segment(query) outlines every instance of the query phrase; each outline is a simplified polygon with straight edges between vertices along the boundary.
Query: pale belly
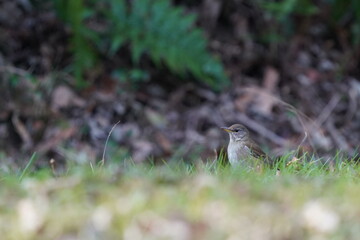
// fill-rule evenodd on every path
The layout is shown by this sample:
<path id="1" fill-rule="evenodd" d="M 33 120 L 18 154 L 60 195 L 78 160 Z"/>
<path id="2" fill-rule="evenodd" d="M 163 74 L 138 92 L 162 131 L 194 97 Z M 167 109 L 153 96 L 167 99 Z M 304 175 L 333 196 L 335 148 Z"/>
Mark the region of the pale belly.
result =
<path id="1" fill-rule="evenodd" d="M 227 149 L 229 161 L 231 165 L 244 165 L 242 164 L 249 165 L 247 164 L 252 158 L 252 157 L 250 149 L 244 145 L 241 145 L 229 144 Z"/>

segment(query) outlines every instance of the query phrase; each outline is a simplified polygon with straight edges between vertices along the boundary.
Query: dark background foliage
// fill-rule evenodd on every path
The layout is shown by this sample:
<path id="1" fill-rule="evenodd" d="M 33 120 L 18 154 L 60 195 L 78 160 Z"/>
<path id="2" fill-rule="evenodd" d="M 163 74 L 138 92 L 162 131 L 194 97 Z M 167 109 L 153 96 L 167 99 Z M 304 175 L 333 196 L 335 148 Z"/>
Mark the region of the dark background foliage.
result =
<path id="1" fill-rule="evenodd" d="M 219 130 L 220 126 L 239 122 L 247 125 L 255 139 L 269 152 L 276 156 L 295 149 L 318 154 L 326 160 L 338 150 L 352 156 L 357 155 L 360 138 L 360 86 L 359 77 L 360 5 L 357 0 L 291 0 L 273 1 L 227 0 L 177 1 L 157 0 L 117 0 L 87 1 L 83 0 L 23 1 L 0 1 L 0 142 L 2 161 L 5 165 L 23 165 L 24 157 L 38 151 L 45 165 L 51 158 L 61 165 L 65 159 L 83 162 L 100 160 L 108 132 L 116 122 L 120 121 L 112 133 L 107 156 L 116 162 L 131 156 L 135 162 L 164 159 L 171 161 L 183 158 L 187 160 L 215 158 L 215 152 L 227 144 L 227 135 Z"/>

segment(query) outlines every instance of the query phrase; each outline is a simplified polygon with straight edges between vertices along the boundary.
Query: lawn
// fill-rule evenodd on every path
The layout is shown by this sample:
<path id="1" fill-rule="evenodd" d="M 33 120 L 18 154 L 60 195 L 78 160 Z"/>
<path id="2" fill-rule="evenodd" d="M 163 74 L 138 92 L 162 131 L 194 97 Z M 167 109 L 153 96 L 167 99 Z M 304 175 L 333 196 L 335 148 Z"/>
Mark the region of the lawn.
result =
<path id="1" fill-rule="evenodd" d="M 295 163 L 288 166 L 284 163 L 279 163 L 280 175 L 275 168 L 247 170 L 216 163 L 205 163 L 188 164 L 181 162 L 158 165 L 123 163 L 119 164 L 107 163 L 103 167 L 73 166 L 55 178 L 50 170 L 30 171 L 31 167 L 19 174 L 6 172 L 1 172 L 0 205 L 0 227 L 1 239 L 126 239 L 130 240 L 145 239 L 297 239 L 360 239 L 360 182 L 359 167 L 354 163 L 340 162 L 330 167 L 317 161 L 302 163 Z"/>

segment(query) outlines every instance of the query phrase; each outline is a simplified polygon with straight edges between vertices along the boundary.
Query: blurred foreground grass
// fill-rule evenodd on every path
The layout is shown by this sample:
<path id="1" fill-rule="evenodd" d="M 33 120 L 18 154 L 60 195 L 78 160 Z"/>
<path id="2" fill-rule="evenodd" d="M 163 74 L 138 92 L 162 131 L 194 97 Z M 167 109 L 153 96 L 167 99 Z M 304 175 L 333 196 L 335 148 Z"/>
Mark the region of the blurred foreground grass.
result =
<path id="1" fill-rule="evenodd" d="M 359 166 L 351 163 L 340 163 L 331 168 L 315 163 L 295 164 L 288 167 L 280 163 L 281 175 L 276 177 L 276 169 L 264 169 L 260 171 L 247 171 L 226 166 L 206 164 L 188 165 L 183 163 L 159 166 L 124 164 L 120 166 L 113 165 L 91 170 L 90 166 L 74 166 L 63 176 L 55 178 L 46 170 L 33 173 L 19 181 L 19 177 L 14 174 L 1 173 L 0 204 L 0 239 L 180 239 L 342 239 L 360 239 L 360 183 Z"/>

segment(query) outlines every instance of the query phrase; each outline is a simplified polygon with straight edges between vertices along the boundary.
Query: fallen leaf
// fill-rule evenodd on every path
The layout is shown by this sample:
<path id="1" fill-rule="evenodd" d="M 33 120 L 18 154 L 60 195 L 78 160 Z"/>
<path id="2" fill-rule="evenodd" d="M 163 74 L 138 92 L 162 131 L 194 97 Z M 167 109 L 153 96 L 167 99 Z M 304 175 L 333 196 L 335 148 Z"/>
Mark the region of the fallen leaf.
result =
<path id="1" fill-rule="evenodd" d="M 299 158 L 298 158 L 294 156 L 292 159 L 293 160 L 291 160 L 285 165 L 288 166 L 295 164 L 299 162 Z"/>
<path id="2" fill-rule="evenodd" d="M 143 140 L 136 140 L 138 141 L 134 141 L 133 145 L 134 149 L 132 157 L 133 161 L 137 163 L 142 162 L 149 158 L 154 148 L 152 144 L 150 142 Z"/>
<path id="3" fill-rule="evenodd" d="M 169 139 L 162 133 L 161 132 L 157 132 L 155 135 L 156 141 L 160 146 L 164 152 L 168 154 L 171 153 L 172 149 L 172 145 Z"/>
<path id="4" fill-rule="evenodd" d="M 82 107 L 84 107 L 86 102 L 81 98 L 76 95 L 69 87 L 65 86 L 58 86 L 54 91 L 52 95 L 52 99 L 51 106 L 52 110 L 56 112 L 62 108 L 65 108 L 73 106 Z"/>
<path id="5" fill-rule="evenodd" d="M 70 127 L 70 128 L 59 130 L 52 136 L 37 145 L 37 151 L 42 153 L 46 152 L 55 147 L 59 145 L 59 143 L 60 143 L 71 137 L 76 133 L 77 133 L 77 128 L 75 127 Z"/>
<path id="6" fill-rule="evenodd" d="M 275 90 L 279 81 L 279 74 L 277 70 L 275 68 L 271 67 L 267 67 L 265 71 L 263 82 L 263 86 L 265 90 L 265 92 L 260 90 L 256 97 L 255 102 L 254 109 L 261 114 L 267 116 L 271 115 L 272 110 L 275 105 L 277 104 L 277 100 L 272 94 Z"/>
<path id="7" fill-rule="evenodd" d="M 161 114 L 156 111 L 149 108 L 146 108 L 145 111 L 145 115 L 149 122 L 154 126 L 161 128 L 165 126 L 167 122 L 164 116 L 161 115 Z"/>

